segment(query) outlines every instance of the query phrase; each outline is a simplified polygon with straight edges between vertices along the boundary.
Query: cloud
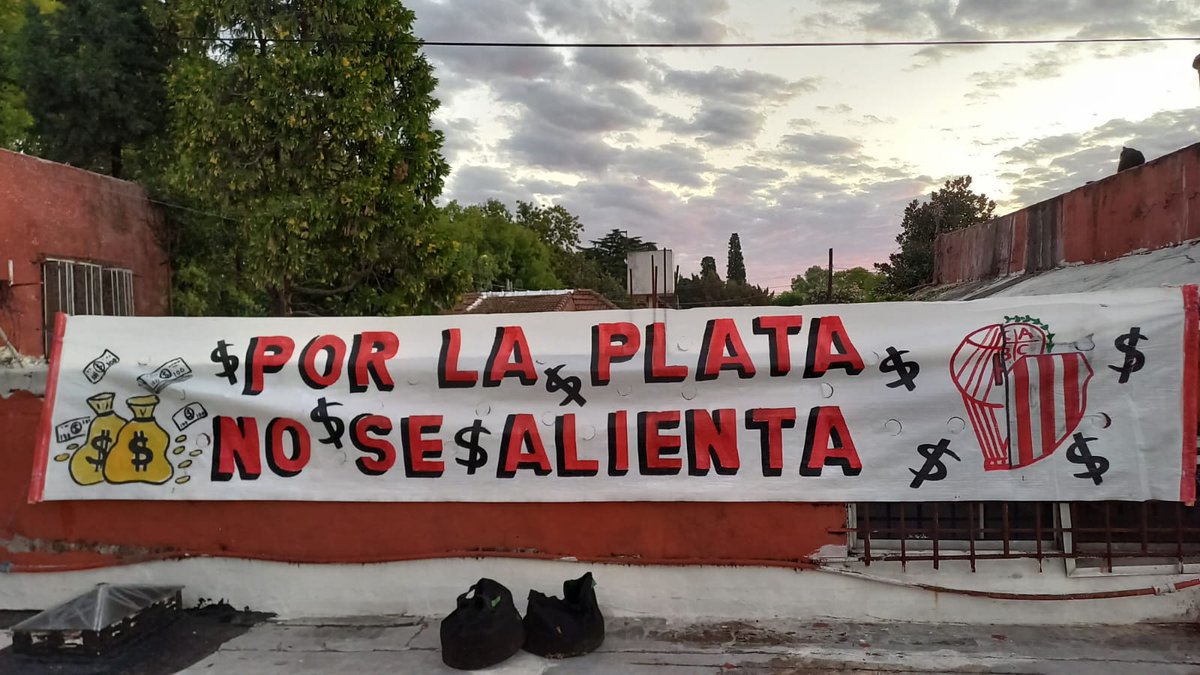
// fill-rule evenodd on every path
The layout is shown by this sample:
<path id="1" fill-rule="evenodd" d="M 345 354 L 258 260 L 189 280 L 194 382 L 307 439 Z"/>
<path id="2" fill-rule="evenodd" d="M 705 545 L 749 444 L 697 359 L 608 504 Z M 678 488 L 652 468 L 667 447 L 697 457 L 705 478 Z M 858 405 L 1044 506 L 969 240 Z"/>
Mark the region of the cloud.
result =
<path id="1" fill-rule="evenodd" d="M 587 72 L 602 77 L 609 81 L 617 82 L 644 79 L 649 75 L 649 69 L 646 60 L 638 51 L 627 49 L 611 49 L 593 48 L 577 50 L 572 62 Z"/>
<path id="2" fill-rule="evenodd" d="M 1126 145 L 1140 149 L 1149 161 L 1194 143 L 1200 135 L 1200 122 L 1191 109 L 1161 111 L 1139 121 L 1115 119 L 1078 134 L 1060 134 L 1033 139 L 1011 147 L 997 155 L 1007 170 L 999 176 L 1012 182 L 1013 205 L 1021 206 L 1035 203 L 1115 173 L 1121 147 Z"/>
<path id="3" fill-rule="evenodd" d="M 679 118 L 669 118 L 664 121 L 663 128 L 675 134 L 689 136 L 707 145 L 717 147 L 728 147 L 751 141 L 757 136 L 765 120 L 764 114 L 756 110 L 720 102 L 711 102 L 699 108 L 690 120 L 683 120 Z"/>
<path id="4" fill-rule="evenodd" d="M 648 9 L 648 17 L 642 37 L 662 41 L 693 42 L 719 42 L 727 36 L 728 28 L 717 17 L 728 11 L 729 7 L 727 0 L 690 0 L 683 2 L 676 0 L 651 0 Z"/>
<path id="5" fill-rule="evenodd" d="M 619 151 L 597 137 L 570 132 L 554 125 L 535 119 L 521 121 L 513 133 L 501 146 L 508 152 L 507 160 L 518 166 L 589 175 L 601 173 L 617 158 Z"/>
<path id="6" fill-rule="evenodd" d="M 805 78 L 798 80 L 789 80 L 772 74 L 748 70 L 731 69 L 719 66 L 707 71 L 666 69 L 662 77 L 662 83 L 665 89 L 696 97 L 706 101 L 721 101 L 732 105 L 755 106 L 767 103 L 783 103 L 799 95 L 816 91 L 819 83 L 819 78 Z"/>
<path id="7" fill-rule="evenodd" d="M 535 80 L 510 84 L 498 92 L 502 100 L 523 106 L 528 113 L 522 117 L 522 124 L 544 122 L 565 131 L 584 133 L 636 129 L 646 124 L 657 115 L 658 111 L 633 90 L 623 85 L 564 86 L 562 82 L 551 82 Z"/>
<path id="8" fill-rule="evenodd" d="M 695 147 L 674 143 L 656 148 L 640 148 L 623 151 L 617 163 L 619 170 L 636 177 L 693 188 L 700 188 L 707 184 L 702 174 L 713 170 L 712 166 L 707 162 L 702 151 Z"/>
<path id="9" fill-rule="evenodd" d="M 506 170 L 489 166 L 467 166 L 452 170 L 449 181 L 455 195 L 469 195 L 469 203 L 479 203 L 494 198 L 509 204 L 519 199 L 528 199 L 527 193 L 514 181 Z"/>

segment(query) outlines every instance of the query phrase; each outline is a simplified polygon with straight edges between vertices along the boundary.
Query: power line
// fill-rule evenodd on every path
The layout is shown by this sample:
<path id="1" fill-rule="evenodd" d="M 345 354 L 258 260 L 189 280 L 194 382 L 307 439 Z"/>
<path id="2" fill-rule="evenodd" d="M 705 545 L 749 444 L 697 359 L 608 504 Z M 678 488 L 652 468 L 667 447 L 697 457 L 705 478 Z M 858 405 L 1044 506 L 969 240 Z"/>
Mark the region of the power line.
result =
<path id="1" fill-rule="evenodd" d="M 552 42 L 440 40 L 405 39 L 389 41 L 400 44 L 433 47 L 532 48 L 670 49 L 814 48 L 851 47 L 919 47 L 952 46 L 1031 45 L 1182 42 L 1200 42 L 1199 36 L 1168 36 L 1157 37 L 1059 38 L 935 40 L 828 41 L 730 42 Z M 277 43 L 347 44 L 377 44 L 382 41 L 345 38 L 304 38 L 175 36 L 177 40 L 188 41 Z"/>

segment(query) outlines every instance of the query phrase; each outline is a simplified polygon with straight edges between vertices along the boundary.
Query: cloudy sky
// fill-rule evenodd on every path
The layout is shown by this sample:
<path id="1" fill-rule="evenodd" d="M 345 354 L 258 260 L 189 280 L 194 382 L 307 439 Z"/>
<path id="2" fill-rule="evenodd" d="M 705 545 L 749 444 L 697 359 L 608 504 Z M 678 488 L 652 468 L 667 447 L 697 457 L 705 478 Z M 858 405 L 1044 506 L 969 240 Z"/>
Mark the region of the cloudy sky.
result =
<path id="1" fill-rule="evenodd" d="M 452 171 L 444 197 L 470 203 L 492 198 L 561 204 L 582 218 L 589 238 L 618 227 L 674 250 L 683 274 L 697 272 L 701 256 L 714 255 L 722 272 L 729 233 L 740 233 L 750 280 L 777 290 L 835 248 L 838 266 L 869 265 L 892 253 L 904 205 L 956 175 L 973 175 L 976 189 L 995 199 L 1004 213 L 1114 172 L 1121 145 L 1136 147 L 1151 159 L 1200 140 L 1200 80 L 1191 66 L 1200 42 L 1138 44 L 953 47 L 894 47 L 702 49 L 525 49 L 426 47 L 440 80 L 438 117 Z M 736 42 L 1179 36 L 1200 36 L 1200 2 L 1181 0 L 410 0 L 417 36 L 429 40 L 503 41 Z"/>

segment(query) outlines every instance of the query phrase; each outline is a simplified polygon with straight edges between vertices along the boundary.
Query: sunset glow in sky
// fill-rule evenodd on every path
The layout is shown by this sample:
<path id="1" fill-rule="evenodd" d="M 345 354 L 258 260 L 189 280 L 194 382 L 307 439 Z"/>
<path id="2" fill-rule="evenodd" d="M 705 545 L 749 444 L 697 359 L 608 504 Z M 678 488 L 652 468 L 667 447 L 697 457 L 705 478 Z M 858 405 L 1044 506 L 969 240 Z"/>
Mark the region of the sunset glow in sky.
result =
<path id="1" fill-rule="evenodd" d="M 701 256 L 714 255 L 722 272 L 729 233 L 740 233 L 750 281 L 778 290 L 835 247 L 838 267 L 872 264 L 892 253 L 904 206 L 957 175 L 973 175 L 976 189 L 999 201 L 999 212 L 1013 210 L 1114 172 L 1122 144 L 1140 149 L 1149 160 L 1200 140 L 1200 83 L 1191 65 L 1200 41 L 1130 44 L 715 49 L 522 49 L 426 47 L 439 79 L 437 116 L 452 169 L 444 198 L 473 203 L 492 198 L 562 204 L 586 223 L 585 239 L 617 227 L 675 250 L 683 274 L 697 273 Z M 412 0 L 417 36 L 431 40 L 514 41 L 733 42 L 1200 36 L 1200 3 L 1191 1 L 996 0 L 651 0 Z"/>

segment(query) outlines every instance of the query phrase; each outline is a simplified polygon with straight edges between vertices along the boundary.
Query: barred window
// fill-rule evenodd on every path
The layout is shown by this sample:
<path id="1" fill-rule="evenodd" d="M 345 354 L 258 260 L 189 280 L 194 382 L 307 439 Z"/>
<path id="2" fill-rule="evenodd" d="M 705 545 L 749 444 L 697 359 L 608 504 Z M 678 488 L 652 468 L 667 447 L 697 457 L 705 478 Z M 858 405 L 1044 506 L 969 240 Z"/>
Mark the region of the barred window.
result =
<path id="1" fill-rule="evenodd" d="M 46 259 L 42 266 L 42 278 L 44 309 L 45 345 L 47 356 L 50 352 L 55 317 L 60 311 L 69 315 L 92 315 L 133 316 L 134 310 L 133 272 L 129 269 L 104 266 L 96 263 L 59 259 Z"/>
<path id="2" fill-rule="evenodd" d="M 1039 561 L 1055 558 L 1065 559 L 1069 571 L 1109 573 L 1117 571 L 1154 573 L 1180 571 L 1200 564 L 1200 508 L 1173 502 L 979 502 L 861 503 L 852 505 L 848 534 L 851 552 L 868 564 L 879 561 L 926 562 L 936 569 L 945 560 L 969 560 L 973 571 L 978 562 L 993 559 L 1033 558 Z"/>

